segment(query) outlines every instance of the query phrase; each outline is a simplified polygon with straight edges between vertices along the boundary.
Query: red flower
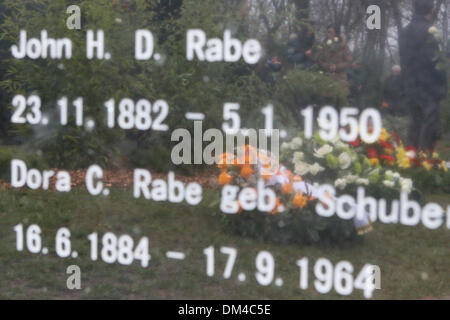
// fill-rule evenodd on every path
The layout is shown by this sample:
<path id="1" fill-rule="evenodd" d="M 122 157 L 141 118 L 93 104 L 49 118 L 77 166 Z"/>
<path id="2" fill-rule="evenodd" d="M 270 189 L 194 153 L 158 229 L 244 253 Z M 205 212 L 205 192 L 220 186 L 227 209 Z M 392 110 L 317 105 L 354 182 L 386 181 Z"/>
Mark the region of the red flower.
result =
<path id="1" fill-rule="evenodd" d="M 417 150 L 416 148 L 412 146 L 407 146 L 406 149 L 408 157 L 412 163 L 416 165 L 418 167 L 422 166 L 421 165 L 420 161 L 417 155 Z"/>
<path id="2" fill-rule="evenodd" d="M 384 149 L 388 149 L 393 150 L 395 149 L 392 143 L 391 143 L 387 141 L 379 141 L 380 146 L 384 148 Z"/>
<path id="3" fill-rule="evenodd" d="M 382 155 L 380 158 L 386 162 L 384 163 L 386 163 L 390 165 L 394 165 L 395 163 L 395 158 L 393 156 L 387 155 Z"/>
<path id="4" fill-rule="evenodd" d="M 390 162 L 395 160 L 395 158 L 393 156 L 389 155 L 382 155 L 380 158 L 383 160 Z"/>
<path id="5" fill-rule="evenodd" d="M 360 141 L 358 137 L 355 141 L 349 143 L 355 147 L 358 147 L 360 143 Z"/>
<path id="6" fill-rule="evenodd" d="M 417 149 L 415 147 L 411 146 L 407 146 L 406 149 L 408 156 L 411 160 L 417 158 Z M 409 156 L 410 154 L 414 156 Z"/>

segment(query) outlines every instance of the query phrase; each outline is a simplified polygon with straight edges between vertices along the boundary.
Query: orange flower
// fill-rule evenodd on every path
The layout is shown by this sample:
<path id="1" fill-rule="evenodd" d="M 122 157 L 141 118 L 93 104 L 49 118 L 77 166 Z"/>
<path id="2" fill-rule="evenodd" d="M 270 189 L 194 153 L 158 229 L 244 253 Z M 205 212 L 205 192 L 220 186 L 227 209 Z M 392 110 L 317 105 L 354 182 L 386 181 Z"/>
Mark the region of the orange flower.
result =
<path id="1" fill-rule="evenodd" d="M 255 164 L 256 162 L 252 156 L 250 155 L 246 155 L 243 157 L 239 157 L 235 163 L 238 166 L 242 168 L 246 166 L 248 166 L 252 164 L 252 163 Z"/>
<path id="2" fill-rule="evenodd" d="M 235 158 L 233 154 L 225 153 L 223 153 L 219 158 L 218 168 L 222 169 L 226 169 L 229 165 L 234 164 L 235 160 Z"/>
<path id="3" fill-rule="evenodd" d="M 243 212 L 243 209 L 239 201 L 237 199 L 236 201 L 237 203 L 239 208 L 237 214 L 239 214 Z"/>
<path id="4" fill-rule="evenodd" d="M 222 172 L 219 176 L 219 185 L 226 185 L 230 183 L 233 179 L 233 177 L 226 172 Z"/>
<path id="5" fill-rule="evenodd" d="M 285 194 L 290 194 L 294 193 L 294 191 L 293 184 L 291 183 L 287 183 L 282 186 L 282 193 Z"/>
<path id="6" fill-rule="evenodd" d="M 250 152 L 256 152 L 256 148 L 249 144 L 248 144 L 246 145 L 245 145 L 244 149 L 247 155 Z"/>
<path id="7" fill-rule="evenodd" d="M 308 200 L 306 196 L 302 196 L 304 195 L 300 192 L 294 197 L 293 202 L 295 208 L 302 208 L 306 207 Z"/>
<path id="8" fill-rule="evenodd" d="M 241 150 L 240 154 L 238 151 L 238 159 L 236 164 L 240 167 L 242 168 L 246 165 L 256 164 L 257 157 L 257 153 L 255 148 L 250 145 L 246 145 L 246 146 L 241 147 L 240 152 Z"/>
<path id="9" fill-rule="evenodd" d="M 277 196 L 275 206 L 273 210 L 270 213 L 270 214 L 275 215 L 279 212 L 278 211 L 280 204 L 280 200 Z"/>
<path id="10" fill-rule="evenodd" d="M 270 166 L 270 159 L 265 155 L 260 152 L 258 152 L 257 157 L 260 161 L 260 162 L 264 164 L 265 167 L 267 165 Z"/>
<path id="11" fill-rule="evenodd" d="M 273 175 L 272 174 L 269 170 L 263 170 L 261 174 L 261 177 L 265 180 L 263 181 L 267 182 L 271 179 Z"/>
<path id="12" fill-rule="evenodd" d="M 246 165 L 242 167 L 241 172 L 241 176 L 246 179 L 247 179 L 252 175 L 254 174 L 254 171 L 250 165 Z"/>

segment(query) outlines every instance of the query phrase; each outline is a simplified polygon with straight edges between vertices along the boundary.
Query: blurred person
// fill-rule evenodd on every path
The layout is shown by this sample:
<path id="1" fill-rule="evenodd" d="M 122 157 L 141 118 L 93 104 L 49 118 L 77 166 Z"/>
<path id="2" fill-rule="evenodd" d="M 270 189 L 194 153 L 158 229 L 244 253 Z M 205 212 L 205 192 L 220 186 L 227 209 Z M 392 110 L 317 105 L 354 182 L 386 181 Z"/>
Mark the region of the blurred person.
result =
<path id="1" fill-rule="evenodd" d="M 275 74 L 281 71 L 282 67 L 282 64 L 278 57 L 278 56 L 275 55 L 270 57 L 266 56 L 265 58 L 260 60 L 256 67 L 256 72 L 259 77 L 265 82 L 273 86 L 276 84 L 276 78 Z"/>
<path id="2" fill-rule="evenodd" d="M 287 61 L 291 66 L 296 67 L 303 69 L 307 69 L 313 65 L 314 63 L 312 59 L 312 49 L 314 45 L 315 39 L 315 34 L 313 28 L 306 25 L 302 28 L 300 33 L 292 33 L 289 37 L 287 48 Z"/>
<path id="3" fill-rule="evenodd" d="M 404 96 L 404 91 L 401 71 L 401 67 L 398 65 L 394 65 L 392 68 L 391 73 L 385 82 L 383 93 L 383 102 L 382 106 L 385 110 L 389 114 L 397 116 L 405 115 L 407 113 L 405 109 Z"/>
<path id="4" fill-rule="evenodd" d="M 440 107 L 440 101 L 445 98 L 447 91 L 447 80 L 445 70 L 439 70 L 440 58 L 441 54 L 438 41 L 434 35 L 436 30 L 433 26 L 434 6 L 433 1 L 425 0 L 414 0 L 414 15 L 410 24 L 405 28 L 400 36 L 400 55 L 403 74 L 403 78 L 409 111 L 411 115 L 411 121 L 409 129 L 409 141 L 411 145 L 419 150 L 427 151 L 434 149 L 435 145 L 441 134 Z"/>
<path id="5" fill-rule="evenodd" d="M 347 71 L 351 66 L 353 61 L 352 56 L 347 44 L 345 36 L 341 36 L 336 27 L 330 26 L 327 29 L 327 39 L 316 56 L 317 62 L 322 69 L 326 72 L 333 74 L 337 80 L 341 83 L 349 95 L 349 86 L 348 82 Z"/>
<path id="6" fill-rule="evenodd" d="M 365 107 L 364 94 L 364 90 L 366 87 L 367 77 L 366 73 L 362 67 L 360 61 L 354 60 L 350 68 L 348 69 L 347 74 L 349 85 L 350 93 L 350 97 L 352 101 L 353 105 L 361 109 Z"/>

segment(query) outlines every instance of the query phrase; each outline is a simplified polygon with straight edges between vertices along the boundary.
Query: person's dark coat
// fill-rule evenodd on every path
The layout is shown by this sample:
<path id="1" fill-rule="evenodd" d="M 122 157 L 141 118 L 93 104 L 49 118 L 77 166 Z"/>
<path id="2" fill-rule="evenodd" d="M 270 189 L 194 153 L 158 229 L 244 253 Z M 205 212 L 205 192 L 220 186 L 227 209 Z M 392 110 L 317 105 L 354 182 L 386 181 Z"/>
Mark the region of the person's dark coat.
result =
<path id="1" fill-rule="evenodd" d="M 439 44 L 430 30 L 432 23 L 422 16 L 416 15 L 408 26 L 403 31 L 400 37 L 400 51 L 401 63 L 405 93 L 410 101 L 414 102 L 421 101 L 427 101 L 430 99 L 437 101 L 441 100 L 446 96 L 447 90 L 447 82 L 445 70 L 439 70 L 438 66 L 440 59 L 440 53 Z"/>
<path id="2" fill-rule="evenodd" d="M 401 75 L 390 75 L 386 80 L 384 86 L 384 90 L 383 95 L 384 101 L 388 104 L 387 106 L 389 113 L 396 115 L 402 115 L 406 114 L 404 107 L 404 91 L 402 77 Z"/>
<path id="3" fill-rule="evenodd" d="M 295 35 L 295 37 L 290 38 L 287 44 L 287 60 L 290 65 L 294 66 L 298 66 L 303 69 L 307 69 L 313 65 L 312 59 L 308 56 L 307 51 L 312 50 L 315 40 L 315 36 L 313 30 L 305 26 L 300 33 Z"/>

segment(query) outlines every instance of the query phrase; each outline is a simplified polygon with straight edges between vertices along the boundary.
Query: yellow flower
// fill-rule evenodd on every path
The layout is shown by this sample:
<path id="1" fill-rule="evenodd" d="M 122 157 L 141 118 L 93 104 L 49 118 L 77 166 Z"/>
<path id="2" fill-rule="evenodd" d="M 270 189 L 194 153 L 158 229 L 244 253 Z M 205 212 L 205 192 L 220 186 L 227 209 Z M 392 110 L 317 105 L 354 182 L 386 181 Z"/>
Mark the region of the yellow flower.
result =
<path id="1" fill-rule="evenodd" d="M 407 169 L 411 167 L 411 163 L 409 159 L 407 158 L 401 158 L 403 159 L 398 159 L 397 162 L 399 167 L 403 169 Z"/>
<path id="2" fill-rule="evenodd" d="M 424 158 L 424 159 L 428 158 L 427 154 L 425 152 L 421 151 L 420 150 L 419 155 L 420 158 Z"/>
<path id="3" fill-rule="evenodd" d="M 380 141 L 387 141 L 391 136 L 384 127 L 381 131 L 379 138 Z"/>
<path id="4" fill-rule="evenodd" d="M 441 164 L 441 168 L 446 172 L 448 172 L 448 169 L 445 161 L 442 161 Z"/>
<path id="5" fill-rule="evenodd" d="M 427 161 L 423 161 L 422 164 L 422 165 L 426 170 L 430 171 L 433 167 L 433 165 Z"/>
<path id="6" fill-rule="evenodd" d="M 439 154 L 437 152 L 433 152 L 432 157 L 434 159 L 438 159 L 439 158 Z"/>
<path id="7" fill-rule="evenodd" d="M 397 163 L 400 168 L 402 168 L 406 169 L 411 167 L 411 162 L 407 155 L 405 148 L 403 146 L 399 146 L 397 150 Z"/>
<path id="8" fill-rule="evenodd" d="M 371 158 L 373 159 L 370 159 L 370 162 L 373 167 L 378 166 L 380 164 L 379 159 L 375 158 Z"/>

